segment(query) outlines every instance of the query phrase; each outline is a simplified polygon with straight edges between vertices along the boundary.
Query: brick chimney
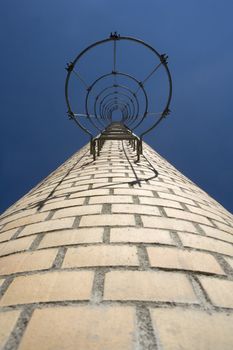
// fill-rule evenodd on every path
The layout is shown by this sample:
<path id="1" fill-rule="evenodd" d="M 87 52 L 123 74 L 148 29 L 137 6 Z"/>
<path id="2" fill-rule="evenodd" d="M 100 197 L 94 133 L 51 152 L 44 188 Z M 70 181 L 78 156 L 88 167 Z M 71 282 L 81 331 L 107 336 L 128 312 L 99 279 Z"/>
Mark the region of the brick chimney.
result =
<path id="1" fill-rule="evenodd" d="M 213 199 L 183 175 L 146 144 L 140 162 L 135 164 L 135 154 L 127 141 L 106 141 L 98 157 L 93 161 L 88 145 L 84 147 L 10 208 L 0 218 L 0 348 L 27 350 L 37 349 L 100 350 L 162 349 L 167 350 L 190 349 L 233 349 L 233 280 L 233 224 L 232 215 Z"/>

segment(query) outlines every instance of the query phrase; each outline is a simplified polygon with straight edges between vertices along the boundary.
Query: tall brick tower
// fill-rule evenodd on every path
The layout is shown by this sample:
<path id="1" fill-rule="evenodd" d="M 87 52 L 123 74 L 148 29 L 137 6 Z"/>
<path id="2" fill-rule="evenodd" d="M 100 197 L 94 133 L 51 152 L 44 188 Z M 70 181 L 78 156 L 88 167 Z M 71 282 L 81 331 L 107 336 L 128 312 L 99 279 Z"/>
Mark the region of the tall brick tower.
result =
<path id="1" fill-rule="evenodd" d="M 232 215 L 126 128 L 122 131 L 123 123 L 114 123 L 97 138 L 92 139 L 91 146 L 87 145 L 76 153 L 61 166 L 10 208 L 0 218 L 0 349 L 81 350 L 147 350 L 152 349 L 175 350 L 212 349 L 231 350 L 233 346 L 233 226 Z M 106 113 L 111 113 L 110 108 L 105 108 Z"/>

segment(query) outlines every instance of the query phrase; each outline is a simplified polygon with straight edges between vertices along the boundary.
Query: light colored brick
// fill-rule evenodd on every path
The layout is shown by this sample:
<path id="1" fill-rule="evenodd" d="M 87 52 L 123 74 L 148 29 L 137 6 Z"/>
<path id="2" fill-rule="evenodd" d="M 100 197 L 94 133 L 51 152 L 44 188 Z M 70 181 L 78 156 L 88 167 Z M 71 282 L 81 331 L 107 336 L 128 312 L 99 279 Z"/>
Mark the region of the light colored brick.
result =
<path id="1" fill-rule="evenodd" d="M 0 275 L 6 275 L 14 273 L 21 272 L 39 270 L 49 269 L 52 265 L 52 264 L 55 259 L 58 249 L 48 249 L 42 251 L 24 252 L 26 253 L 15 254 L 0 258 Z"/>
<path id="2" fill-rule="evenodd" d="M 129 213 L 142 214 L 155 215 L 160 216 L 160 213 L 158 208 L 154 206 L 151 206 L 139 204 L 126 204 L 122 206 L 121 204 L 113 204 L 112 207 L 112 212 L 115 213 Z"/>
<path id="3" fill-rule="evenodd" d="M 76 183 L 76 185 L 81 184 L 97 184 L 102 185 L 100 184 L 106 183 L 108 182 L 108 178 L 106 177 L 102 178 L 98 178 L 100 179 L 95 178 L 88 180 L 84 180 Z M 94 174 L 94 171 L 93 172 Z"/>
<path id="4" fill-rule="evenodd" d="M 102 207 L 102 205 L 88 205 L 84 206 L 79 206 L 70 208 L 62 209 L 59 210 L 55 212 L 54 216 L 53 214 L 53 219 L 61 218 L 66 217 L 73 216 L 79 216 L 91 214 L 97 214 L 101 213 Z"/>
<path id="5" fill-rule="evenodd" d="M 164 350 L 182 350 L 180 349 L 189 350 L 232 350 L 233 338 L 232 326 L 233 320 L 233 315 L 225 313 L 209 313 L 199 310 L 187 310 L 179 308 L 170 309 L 165 308 L 150 309 L 153 327 L 160 340 L 161 345 Z"/>
<path id="6" fill-rule="evenodd" d="M 182 209 L 182 207 L 179 203 L 172 200 L 168 200 L 154 197 L 140 197 L 139 200 L 141 204 L 146 204 L 160 206 L 166 207 L 170 207 L 175 208 Z"/>
<path id="7" fill-rule="evenodd" d="M 91 190 L 83 191 L 75 193 L 76 194 L 72 194 L 71 193 L 70 198 L 85 197 L 99 196 L 104 195 L 108 195 L 109 193 L 109 189 L 93 189 Z"/>
<path id="8" fill-rule="evenodd" d="M 98 184 L 93 184 L 92 187 L 93 189 L 97 189 L 103 187 L 105 187 L 109 189 L 124 188 L 128 189 L 129 187 L 129 186 L 128 182 L 121 183 L 117 182 L 119 183 L 109 182 L 104 182 L 106 183 Z"/>
<path id="9" fill-rule="evenodd" d="M 101 196 L 91 197 L 89 201 L 90 204 L 107 203 L 133 203 L 133 198 L 130 196 L 124 196 L 111 195 L 107 196 Z"/>
<path id="10" fill-rule="evenodd" d="M 162 182 L 157 176 L 155 179 L 149 180 L 149 182 L 151 185 L 160 187 L 160 191 L 163 191 L 169 189 L 167 188 L 173 189 L 177 189 L 177 185 L 174 183 L 168 183 Z"/>
<path id="11" fill-rule="evenodd" d="M 189 234 L 179 233 L 180 238 L 184 246 L 199 249 L 211 251 L 233 256 L 233 246 L 229 243 L 222 242 L 208 237 L 200 236 Z"/>
<path id="12" fill-rule="evenodd" d="M 0 222 L 1 226 L 3 224 L 9 223 L 8 222 L 16 220 L 27 216 L 35 214 L 37 210 L 36 208 L 31 208 L 33 209 L 24 210 L 16 213 L 12 213 L 12 214 L 5 217 L 1 219 L 0 217 Z"/>
<path id="13" fill-rule="evenodd" d="M 107 172 L 99 174 L 94 175 L 94 178 L 103 178 L 110 177 L 119 178 L 123 178 L 123 176 L 125 181 L 126 174 L 131 175 L 133 174 L 128 170 L 126 168 L 123 172 L 122 170 L 118 172 Z"/>
<path id="14" fill-rule="evenodd" d="M 122 246 L 101 245 L 97 246 L 91 246 L 85 247 L 69 248 L 67 252 L 62 267 L 76 267 L 99 266 L 135 266 L 139 265 L 138 260 L 136 247 L 126 246 L 128 245 Z"/>
<path id="15" fill-rule="evenodd" d="M 88 189 L 88 185 L 79 185 L 81 186 L 72 187 L 64 189 L 59 190 L 59 189 L 55 191 L 55 195 L 57 196 L 59 195 L 68 194 L 70 193 L 83 191 Z"/>
<path id="16" fill-rule="evenodd" d="M 56 209 L 65 208 L 79 205 L 83 205 L 85 198 L 76 198 L 78 199 L 68 200 L 63 200 L 48 204 L 44 205 L 41 210 L 42 211 L 46 211 Z"/>
<path id="17" fill-rule="evenodd" d="M 71 307 L 49 308 L 34 311 L 32 318 L 27 328 L 20 345 L 19 350 L 35 349 L 39 346 L 40 350 L 58 349 L 75 350 L 73 349 L 88 350 L 102 350 L 106 349 L 117 350 L 121 349 L 130 350 L 134 348 L 134 337 L 136 319 L 135 310 L 131 307 L 127 306 L 123 307 L 115 306 L 106 307 L 94 306 L 80 306 L 76 307 Z"/>
<path id="18" fill-rule="evenodd" d="M 231 234 L 233 234 L 233 227 L 219 222 L 215 221 L 214 222 L 218 228 Z"/>
<path id="19" fill-rule="evenodd" d="M 182 219 L 199 223 L 202 223 L 208 225 L 213 226 L 211 222 L 206 218 L 202 216 L 195 214 L 190 213 L 186 211 L 169 208 L 165 208 L 164 210 L 169 217 L 172 217 Z"/>
<path id="20" fill-rule="evenodd" d="M 68 183 L 64 181 L 64 182 L 57 187 L 57 189 L 60 189 L 58 190 L 68 188 L 72 186 L 72 182 Z"/>
<path id="21" fill-rule="evenodd" d="M 126 176 L 120 177 L 112 177 L 112 182 L 117 182 L 115 183 L 122 182 L 134 182 L 136 180 L 135 175 L 134 177 L 131 173 L 131 176 L 127 177 Z M 141 180 L 141 177 L 140 178 Z"/>
<path id="22" fill-rule="evenodd" d="M 201 209 L 202 208 L 199 208 L 191 206 L 187 205 L 189 206 L 187 206 L 190 211 L 197 214 L 202 215 L 208 218 L 214 219 L 222 222 L 225 222 L 225 219 L 220 216 L 213 213 L 209 211 Z"/>
<path id="23" fill-rule="evenodd" d="M 104 296 L 104 300 L 130 300 L 153 301 L 162 301 L 179 302 L 196 303 L 197 301 L 190 283 L 187 278 L 187 277 L 179 273 L 164 272 L 160 271 L 159 272 L 143 271 L 113 271 L 106 274 Z"/>
<path id="24" fill-rule="evenodd" d="M 217 215 L 220 215 L 224 217 L 225 218 L 232 220 L 232 215 L 222 207 L 222 208 L 214 206 L 205 205 L 201 203 L 200 204 L 201 208 L 208 211 L 209 212 L 211 212 Z"/>
<path id="25" fill-rule="evenodd" d="M 191 232 L 197 233 L 197 231 L 193 224 L 191 222 L 187 222 L 183 220 L 178 220 L 171 218 L 161 217 L 157 217 L 141 216 L 142 220 L 145 227 L 159 228 L 164 229 L 175 230 Z"/>
<path id="26" fill-rule="evenodd" d="M 119 242 L 140 243 L 156 243 L 173 245 L 175 244 L 171 238 L 168 231 L 159 230 L 142 228 L 127 227 L 125 228 L 111 228 L 110 235 L 110 242 Z"/>
<path id="27" fill-rule="evenodd" d="M 127 214 L 102 214 L 100 215 L 95 215 L 83 216 L 80 221 L 80 227 L 89 226 L 130 226 L 135 225 L 135 220 L 133 215 Z"/>
<path id="28" fill-rule="evenodd" d="M 46 201 L 45 207 L 47 205 L 50 205 L 52 203 L 59 202 L 63 202 L 63 200 L 66 200 L 65 196 L 60 196 L 57 198 L 51 198 L 47 200 Z M 42 210 L 44 207 L 42 207 L 41 212 Z"/>
<path id="29" fill-rule="evenodd" d="M 152 191 L 140 189 L 131 188 L 129 189 L 116 189 L 114 190 L 114 194 L 119 195 L 131 195 L 142 196 L 146 196 L 153 197 L 153 195 Z"/>
<path id="30" fill-rule="evenodd" d="M 86 300 L 90 299 L 94 273 L 90 271 L 66 271 L 60 272 L 48 272 L 46 273 L 33 275 L 16 277 L 7 290 L 0 301 L 0 306 L 23 304 L 41 302 L 68 300 Z"/>
<path id="31" fill-rule="evenodd" d="M 199 279 L 203 287 L 209 296 L 213 304 L 220 307 L 233 308 L 233 281 L 219 279 L 215 278 L 207 277 L 199 277 Z"/>
<path id="32" fill-rule="evenodd" d="M 203 229 L 207 236 L 209 236 L 222 240 L 227 241 L 233 243 L 233 235 L 230 234 L 215 228 L 203 225 L 200 225 L 202 229 Z"/>
<path id="33" fill-rule="evenodd" d="M 37 224 L 28 225 L 28 226 L 24 228 L 20 234 L 20 236 L 32 235 L 33 234 L 37 233 L 41 233 L 49 231 L 58 230 L 64 229 L 71 228 L 74 222 L 75 218 L 62 218 L 64 219 L 50 220 Z"/>
<path id="34" fill-rule="evenodd" d="M 185 192 L 179 189 L 175 190 L 174 191 L 175 195 L 179 196 L 193 200 L 194 200 L 200 203 L 207 204 L 209 203 L 210 197 L 209 197 L 206 195 L 204 196 L 200 194 L 190 193 Z"/>
<path id="35" fill-rule="evenodd" d="M 148 181 L 143 182 L 143 179 L 140 184 L 138 183 L 134 183 L 133 181 L 133 185 L 135 189 L 136 190 L 140 190 L 140 189 L 144 191 L 154 191 L 158 192 L 162 191 L 165 192 L 169 192 L 169 188 L 167 187 L 163 187 L 159 186 L 159 183 L 155 184 L 151 184 L 146 182 Z M 138 196 L 144 196 L 143 192 L 142 194 Z"/>
<path id="36" fill-rule="evenodd" d="M 11 239 L 15 233 L 16 233 L 18 229 L 17 228 L 15 229 L 10 230 L 0 233 L 0 242 L 6 241 Z"/>
<path id="37" fill-rule="evenodd" d="M 3 349 L 10 335 L 13 330 L 16 323 L 19 317 L 21 311 L 20 310 L 16 310 L 12 311 L 0 312 L 0 349 Z"/>
<path id="38" fill-rule="evenodd" d="M 46 234 L 43 238 L 39 246 L 39 248 L 43 248 L 59 246 L 71 245 L 75 244 L 94 243 L 98 243 L 102 242 L 103 233 L 104 229 L 103 228 L 99 228 L 95 227 L 97 228 L 83 228 L 60 231 L 58 231 Z"/>
<path id="39" fill-rule="evenodd" d="M 45 219 L 48 215 L 48 213 L 40 213 L 32 215 L 31 215 L 27 217 L 24 217 L 14 221 L 7 223 L 2 230 L 6 231 L 14 228 L 19 227 L 26 225 L 31 224 L 45 220 Z"/>
<path id="40" fill-rule="evenodd" d="M 177 269 L 195 271 L 205 272 L 224 275 L 225 274 L 217 262 L 214 257 L 209 254 L 200 252 L 192 251 L 186 251 L 179 249 L 174 248 L 156 247 L 147 247 L 147 250 L 151 266 L 172 269 Z"/>
<path id="41" fill-rule="evenodd" d="M 171 180 L 167 180 L 168 179 L 163 176 L 163 181 L 168 184 L 172 184 L 176 186 L 176 189 L 182 188 L 184 190 L 188 192 L 188 193 L 193 192 L 198 194 L 198 193 L 202 194 L 201 190 L 195 185 L 193 185 L 190 183 L 186 183 L 183 181 L 173 179 Z"/>
<path id="42" fill-rule="evenodd" d="M 6 255 L 17 252 L 21 251 L 26 250 L 30 247 L 35 237 L 23 237 L 25 238 L 21 238 L 5 242 L 1 243 L 0 246 L 0 256 Z"/>
<path id="43" fill-rule="evenodd" d="M 88 175 L 82 176 L 77 173 L 77 174 L 72 175 L 72 177 L 70 178 L 67 177 L 66 180 L 63 181 L 64 184 L 74 184 L 72 183 L 77 182 L 77 179 L 81 181 L 83 180 L 87 180 L 91 178 L 91 175 Z"/>

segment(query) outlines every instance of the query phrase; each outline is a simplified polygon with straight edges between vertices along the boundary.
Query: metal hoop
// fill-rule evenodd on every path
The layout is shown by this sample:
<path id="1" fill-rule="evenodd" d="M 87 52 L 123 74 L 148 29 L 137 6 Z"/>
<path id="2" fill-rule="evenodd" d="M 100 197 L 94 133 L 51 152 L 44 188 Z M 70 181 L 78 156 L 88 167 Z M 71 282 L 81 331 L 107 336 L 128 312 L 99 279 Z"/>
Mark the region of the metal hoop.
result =
<path id="1" fill-rule="evenodd" d="M 67 75 L 65 85 L 65 96 L 68 109 L 68 114 L 70 118 L 76 122 L 76 124 L 92 138 L 94 137 L 93 132 L 83 125 L 80 119 L 79 114 L 75 114 L 72 109 L 69 94 L 69 84 L 71 75 L 73 72 L 84 86 L 86 91 L 85 104 L 85 116 L 91 126 L 99 132 L 102 132 L 111 123 L 113 110 L 119 109 L 122 114 L 122 122 L 132 131 L 139 127 L 150 113 L 148 113 L 149 101 L 145 86 L 146 81 L 151 78 L 154 73 L 161 67 L 163 67 L 168 79 L 168 92 L 166 101 L 158 119 L 140 135 L 140 140 L 146 134 L 154 129 L 170 111 L 169 110 L 172 94 L 172 82 L 170 72 L 167 65 L 167 56 L 164 54 L 160 54 L 152 46 L 141 40 L 133 37 L 121 36 L 116 33 L 112 34 L 106 39 L 98 41 L 92 44 L 79 53 L 75 59 L 67 65 Z M 159 59 L 159 63 L 143 81 L 125 72 L 119 72 L 116 70 L 117 60 L 117 43 L 121 41 L 129 41 L 143 46 Z M 101 75 L 90 84 L 87 84 L 78 71 L 77 73 L 75 68 L 79 60 L 89 51 L 98 46 L 108 43 L 113 42 L 114 51 L 113 52 L 114 59 L 112 72 Z M 98 83 L 111 76 L 113 77 L 115 82 L 111 85 L 104 88 L 94 97 L 94 103 L 91 104 L 90 97 Z M 133 91 L 129 86 L 115 83 L 118 76 L 132 81 L 137 85 L 137 90 Z M 138 113 L 142 105 L 137 96 L 141 90 L 144 101 L 143 113 Z M 114 88 L 118 97 L 113 101 L 111 96 L 115 93 L 105 93 Z M 93 117 L 90 112 L 91 108 L 94 112 Z M 121 90 L 125 90 L 124 94 Z"/>

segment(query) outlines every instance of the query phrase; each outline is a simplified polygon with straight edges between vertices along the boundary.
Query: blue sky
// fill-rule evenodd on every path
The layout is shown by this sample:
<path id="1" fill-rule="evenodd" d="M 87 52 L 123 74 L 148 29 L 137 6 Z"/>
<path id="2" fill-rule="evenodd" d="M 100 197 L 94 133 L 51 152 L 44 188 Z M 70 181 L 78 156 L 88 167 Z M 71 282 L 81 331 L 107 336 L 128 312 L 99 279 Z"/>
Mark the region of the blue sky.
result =
<path id="1" fill-rule="evenodd" d="M 232 0 L 175 0 L 117 0 L 48 0 L 10 0 L 1 2 L 0 22 L 1 68 L 0 90 L 1 106 L 1 153 L 0 212 L 22 196 L 89 140 L 66 118 L 66 108 L 64 96 L 65 64 L 90 43 L 108 37 L 110 32 L 116 30 L 122 35 L 139 37 L 161 51 L 169 54 L 169 66 L 173 79 L 174 93 L 171 106 L 172 114 L 145 140 L 175 166 L 228 209 L 233 210 L 233 146 L 232 138 L 233 120 L 232 116 L 233 58 L 233 26 L 232 22 L 233 4 Z"/>

